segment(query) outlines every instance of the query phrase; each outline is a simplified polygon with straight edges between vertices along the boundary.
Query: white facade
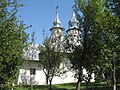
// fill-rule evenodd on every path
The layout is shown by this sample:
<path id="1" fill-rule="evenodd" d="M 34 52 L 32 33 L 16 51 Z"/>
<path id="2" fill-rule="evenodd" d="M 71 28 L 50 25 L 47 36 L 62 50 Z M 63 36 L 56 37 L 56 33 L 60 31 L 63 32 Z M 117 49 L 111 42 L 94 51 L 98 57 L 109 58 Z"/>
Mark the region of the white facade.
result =
<path id="1" fill-rule="evenodd" d="M 32 81 L 32 85 L 45 85 L 46 83 L 46 77 L 43 71 L 40 67 L 40 66 L 39 62 L 35 61 L 36 62 L 31 62 L 32 64 L 33 65 L 25 64 L 24 68 L 23 66 L 19 71 L 18 84 L 19 85 L 30 85 Z M 58 84 L 67 83 L 76 82 L 77 80 L 78 79 L 74 78 L 74 74 L 76 74 L 72 71 L 67 71 L 69 72 L 65 73 L 66 74 L 62 76 L 64 77 L 60 77 L 56 76 L 53 78 L 52 84 Z M 34 75 L 30 75 L 30 69 L 33 68 L 36 70 Z M 85 69 L 83 69 L 83 74 L 87 76 L 87 73 Z M 94 82 L 94 74 L 92 74 L 92 77 L 91 82 Z"/>
<path id="2" fill-rule="evenodd" d="M 18 84 L 26 85 L 30 85 L 32 81 L 33 86 L 34 85 L 41 85 L 45 84 L 45 77 L 44 73 L 40 68 L 38 65 L 38 62 L 32 62 L 32 66 L 27 64 L 24 65 L 27 65 L 19 70 Z M 33 75 L 30 74 L 30 69 L 33 68 L 35 69 L 35 74 Z"/>

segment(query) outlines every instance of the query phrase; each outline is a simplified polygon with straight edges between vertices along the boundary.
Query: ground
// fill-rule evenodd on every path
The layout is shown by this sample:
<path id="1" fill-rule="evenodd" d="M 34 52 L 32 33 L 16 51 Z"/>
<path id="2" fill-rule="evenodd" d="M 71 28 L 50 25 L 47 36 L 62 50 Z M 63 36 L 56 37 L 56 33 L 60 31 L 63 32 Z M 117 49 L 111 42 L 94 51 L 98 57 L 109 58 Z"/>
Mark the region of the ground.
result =
<path id="1" fill-rule="evenodd" d="M 76 83 L 68 83 L 64 84 L 57 84 L 52 86 L 53 90 L 75 90 Z M 113 90 L 112 86 L 107 86 L 106 84 L 94 83 L 90 83 L 89 85 L 89 89 L 87 90 Z M 33 86 L 33 90 L 47 90 L 45 85 L 35 85 L 37 86 Z M 30 90 L 30 86 L 17 86 L 13 88 L 15 89 L 13 90 Z M 81 90 L 86 90 L 86 86 L 85 83 L 82 83 L 81 88 Z M 117 86 L 118 89 L 116 90 L 120 90 L 120 85 Z"/>

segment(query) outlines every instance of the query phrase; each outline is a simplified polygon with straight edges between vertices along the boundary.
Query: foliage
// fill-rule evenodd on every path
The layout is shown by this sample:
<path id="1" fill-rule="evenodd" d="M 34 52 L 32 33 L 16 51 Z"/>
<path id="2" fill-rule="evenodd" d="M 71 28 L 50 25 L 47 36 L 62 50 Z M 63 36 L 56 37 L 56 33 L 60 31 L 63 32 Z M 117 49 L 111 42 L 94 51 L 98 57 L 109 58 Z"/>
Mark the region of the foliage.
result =
<path id="1" fill-rule="evenodd" d="M 115 50 L 117 54 L 116 58 L 118 59 L 116 62 L 117 65 L 115 66 L 117 66 L 116 71 L 116 78 L 119 83 L 119 81 L 120 79 L 118 75 L 119 75 L 120 69 L 120 62 L 119 64 L 120 60 L 120 56 L 119 58 L 120 54 L 119 55 L 120 50 L 120 44 L 119 46 L 120 42 L 119 43 L 120 39 L 120 31 L 118 27 L 115 32 L 116 36 L 117 36 L 116 40 L 117 46 L 116 45 L 117 49 Z M 120 6 L 120 1 L 118 0 L 108 0 L 107 6 L 110 8 L 114 16 L 117 16 L 119 19 L 120 22 L 120 8 L 119 10 Z"/>
<path id="2" fill-rule="evenodd" d="M 27 28 L 23 22 L 24 21 L 19 21 L 16 16 L 18 10 L 16 9 L 21 5 L 17 4 L 17 0 L 0 0 L 0 88 L 4 87 L 4 86 L 9 84 L 10 85 L 17 76 L 19 70 L 18 69 L 21 64 L 22 64 L 23 56 L 23 49 L 26 45 L 25 43 L 27 38 L 27 34 L 25 33 L 25 29 Z"/>

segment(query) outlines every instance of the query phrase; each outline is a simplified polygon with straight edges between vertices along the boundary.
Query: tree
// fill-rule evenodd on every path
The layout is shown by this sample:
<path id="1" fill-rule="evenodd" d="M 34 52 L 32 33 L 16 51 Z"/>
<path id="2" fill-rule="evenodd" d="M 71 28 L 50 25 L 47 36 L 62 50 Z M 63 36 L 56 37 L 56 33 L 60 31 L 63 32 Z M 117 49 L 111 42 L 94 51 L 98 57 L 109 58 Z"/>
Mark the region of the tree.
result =
<path id="1" fill-rule="evenodd" d="M 106 62 L 107 66 L 106 64 L 107 68 L 109 66 L 112 72 L 113 86 L 113 90 L 116 90 L 116 74 L 115 76 L 117 68 L 116 64 L 117 66 L 116 62 L 119 62 L 119 59 L 117 58 L 119 54 L 118 52 L 120 48 L 119 47 L 120 44 L 118 40 L 118 34 L 116 33 L 118 29 L 119 27 L 120 29 L 120 25 L 119 20 L 116 16 L 113 16 L 111 12 L 108 10 L 106 13 L 106 15 L 107 19 L 106 17 L 107 24 L 106 22 L 107 27 L 105 26 L 107 29 L 104 34 L 103 37 L 104 35 L 104 44 L 103 48 L 105 49 L 102 50 L 103 52 L 104 57 L 103 55 L 104 58 L 102 58 L 108 62 Z"/>
<path id="2" fill-rule="evenodd" d="M 24 21 L 19 21 L 16 16 L 18 10 L 16 9 L 20 6 L 17 2 L 17 0 L 0 0 L 0 89 L 2 89 L 6 86 L 8 85 L 9 86 L 12 84 L 17 76 L 19 70 L 18 70 L 20 65 L 22 64 L 22 60 L 24 59 L 23 56 L 23 49 L 26 45 L 27 34 L 25 33 L 25 29 L 27 28 L 23 22 Z"/>
<path id="3" fill-rule="evenodd" d="M 40 57 L 39 55 L 40 59 L 40 65 L 42 66 L 43 70 L 44 74 L 45 72 L 46 78 L 46 83 L 48 86 L 48 82 L 50 84 L 49 89 L 50 90 L 52 89 L 51 85 L 52 87 L 52 81 L 54 76 L 59 76 L 63 74 L 64 72 L 65 74 L 64 67 L 63 66 L 65 65 L 61 64 L 64 58 L 64 52 L 60 50 L 62 49 L 57 48 L 57 49 L 53 47 L 51 47 L 50 40 L 51 39 L 46 39 L 43 44 L 44 45 L 40 45 L 39 47 L 40 53 Z"/>
<path id="4" fill-rule="evenodd" d="M 116 60 L 118 63 L 118 59 L 115 57 L 119 57 L 118 56 L 117 52 L 119 51 L 119 33 L 118 29 L 120 24 L 119 21 L 118 17 L 114 16 L 110 10 L 110 8 L 107 8 L 105 4 L 107 2 L 100 0 L 102 1 L 96 0 L 90 0 L 86 1 L 78 0 L 78 2 L 80 10 L 83 14 L 83 27 L 82 27 L 84 31 L 84 36 L 83 43 L 84 41 L 83 48 L 84 48 L 86 57 L 83 58 L 87 58 L 85 60 L 89 61 L 94 60 L 95 63 L 94 66 L 95 67 L 97 68 L 98 67 L 102 68 L 104 70 L 109 67 L 111 67 L 112 73 L 114 75 L 112 75 L 114 83 L 114 87 L 115 87 L 116 79 L 115 81 L 115 76 Z M 86 61 L 86 65 L 88 65 L 87 63 Z M 103 71 L 102 72 L 103 74 Z"/>
<path id="5" fill-rule="evenodd" d="M 120 1 L 118 0 L 107 0 L 107 7 L 111 9 L 111 13 L 112 12 L 114 16 L 118 16 L 118 17 L 120 21 L 120 8 L 119 10 L 120 6 Z M 120 64 L 118 63 L 119 61 L 119 55 L 120 57 L 119 53 L 118 53 L 117 54 L 118 61 L 116 62 L 117 66 L 116 71 L 116 76 L 118 83 L 119 81 L 120 80 L 118 75 L 119 75 L 120 70 L 120 66 L 119 68 Z M 120 32 L 119 27 L 117 31 L 116 29 L 117 38 L 118 36 L 117 41 L 119 42 L 117 42 L 119 45 L 120 37 Z M 118 47 L 117 52 L 118 52 L 120 51 L 119 46 L 116 46 Z"/>
<path id="6" fill-rule="evenodd" d="M 111 13 L 110 9 L 105 7 L 105 3 L 107 3 L 103 0 L 76 0 L 76 10 L 78 10 L 82 13 L 82 17 L 83 19 L 81 24 L 83 31 L 83 50 L 79 49 L 82 54 L 83 55 L 79 54 L 80 57 L 83 57 L 77 61 L 76 60 L 77 64 L 79 61 L 79 66 L 82 64 L 83 64 L 83 68 L 87 69 L 87 71 L 94 72 L 94 73 L 99 72 L 95 69 L 98 67 L 104 69 L 109 66 L 112 65 L 114 69 L 112 69 L 114 77 L 112 78 L 115 78 L 115 64 L 116 66 L 115 62 L 119 60 L 115 60 L 116 54 L 116 50 L 118 49 L 119 45 L 117 42 L 118 42 L 118 34 L 116 33 L 119 27 L 119 22 L 118 18 Z M 84 63 L 81 63 L 82 60 Z M 76 89 L 79 90 L 80 88 Z M 108 58 L 109 55 L 109 60 Z M 102 72 L 103 74 L 103 71 Z"/>
<path id="7" fill-rule="evenodd" d="M 78 75 L 78 81 L 76 86 L 76 90 L 80 90 L 80 82 L 81 82 L 83 77 L 82 70 L 85 68 L 87 70 L 88 74 L 89 78 L 88 76 L 88 80 L 87 84 L 89 82 L 91 78 L 91 74 L 92 74 L 95 67 L 94 67 L 97 62 L 95 62 L 96 58 L 97 60 L 100 52 L 99 51 L 100 48 L 98 47 L 101 45 L 97 44 L 98 39 L 97 41 L 97 38 L 96 40 L 97 32 L 99 32 L 94 30 L 95 25 L 95 21 L 94 18 L 96 18 L 97 12 L 97 10 L 100 11 L 101 7 L 99 7 L 101 4 L 102 3 L 97 0 L 98 1 L 94 1 L 88 0 L 88 3 L 87 0 L 85 1 L 80 0 L 76 0 L 76 4 L 75 9 L 76 7 L 76 12 L 79 12 L 79 10 L 82 14 L 81 18 L 83 19 L 77 19 L 82 21 L 80 21 L 78 21 L 82 23 L 80 23 L 80 27 L 82 30 L 82 47 L 74 47 L 73 50 L 73 54 L 72 52 L 73 60 L 71 57 L 71 61 L 76 63 L 73 63 L 73 67 L 74 65 L 76 70 L 77 69 L 79 74 Z M 100 5 L 97 4 L 100 3 Z"/>

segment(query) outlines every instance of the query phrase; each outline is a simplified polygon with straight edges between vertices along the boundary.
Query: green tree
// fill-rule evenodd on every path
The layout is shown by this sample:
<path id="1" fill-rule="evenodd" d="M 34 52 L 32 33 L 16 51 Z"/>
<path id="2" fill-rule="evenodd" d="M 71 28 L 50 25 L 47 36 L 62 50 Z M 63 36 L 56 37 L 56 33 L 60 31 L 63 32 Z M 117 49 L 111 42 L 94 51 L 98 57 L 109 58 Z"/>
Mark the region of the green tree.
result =
<path id="1" fill-rule="evenodd" d="M 118 0 L 107 0 L 107 7 L 110 8 L 114 16 L 118 16 L 119 18 L 120 21 L 120 8 L 119 10 L 120 6 L 120 1 Z M 116 76 L 118 83 L 120 80 L 119 75 L 120 69 L 119 65 L 120 67 L 120 65 L 119 61 L 116 62 L 117 66 L 116 72 Z M 117 43 L 119 44 L 120 38 L 120 32 L 119 27 L 117 31 L 116 29 L 117 38 L 118 36 L 117 40 L 118 42 Z M 119 55 L 120 57 L 119 53 L 118 53 L 117 54 L 117 58 L 119 59 Z M 116 51 L 119 52 L 120 49 L 119 50 L 119 46 L 118 45 L 118 50 Z"/>
<path id="2" fill-rule="evenodd" d="M 116 90 L 116 70 L 119 68 L 116 68 L 120 65 L 117 66 L 117 63 L 115 62 L 119 62 L 119 58 L 118 57 L 119 53 L 117 52 L 120 50 L 119 46 L 120 48 L 120 42 L 118 40 L 118 34 L 116 33 L 118 29 L 119 27 L 120 29 L 120 25 L 119 20 L 116 16 L 113 16 L 111 12 L 108 10 L 105 12 L 105 17 L 107 18 L 103 21 L 107 21 L 105 22 L 106 24 L 107 25 L 103 24 L 105 25 L 101 25 L 106 28 L 104 31 L 104 32 L 103 36 L 102 36 L 104 40 L 103 39 L 103 43 L 104 45 L 102 50 L 103 54 L 102 53 L 103 57 L 103 61 L 104 60 L 107 62 L 103 64 L 105 64 L 105 67 L 110 67 L 110 68 L 112 72 L 112 76 L 111 81 L 113 80 L 113 85 L 114 89 L 112 90 Z"/>
<path id="3" fill-rule="evenodd" d="M 110 70 L 114 71 L 112 73 L 114 77 L 112 78 L 116 78 L 115 77 L 116 60 L 118 62 L 118 59 L 115 57 L 118 56 L 117 53 L 119 45 L 118 38 L 118 34 L 116 33 L 120 25 L 119 26 L 119 21 L 117 17 L 113 15 L 109 8 L 106 8 L 105 5 L 106 2 L 103 0 L 76 0 L 76 6 L 77 10 L 78 10 L 82 13 L 82 17 L 83 19 L 81 24 L 83 31 L 83 49 L 80 51 L 82 54 L 83 55 L 79 54 L 80 55 L 78 56 L 83 57 L 76 62 L 79 62 L 79 67 L 82 63 L 80 62 L 83 61 L 84 62 L 82 67 L 86 69 L 88 71 L 93 72 L 93 70 L 95 74 L 98 73 L 98 70 L 95 69 L 98 67 L 99 67 L 105 70 L 106 68 L 111 66 L 112 64 L 112 69 Z M 115 83 L 115 79 L 113 80 Z M 102 70 L 101 75 L 103 72 Z M 80 88 L 76 89 L 79 90 Z M 115 84 L 114 85 L 115 87 Z"/>
<path id="4" fill-rule="evenodd" d="M 45 72 L 46 77 L 46 81 L 47 87 L 49 82 L 50 86 L 49 84 L 49 90 L 53 89 L 52 88 L 52 81 L 54 76 L 59 76 L 65 73 L 64 66 L 65 65 L 61 64 L 64 59 L 64 55 L 65 56 L 63 51 L 60 50 L 62 49 L 57 48 L 56 50 L 53 46 L 51 49 L 50 39 L 45 39 L 44 43 L 42 43 L 44 44 L 39 46 L 40 53 L 40 57 L 39 55 L 40 59 L 40 64 L 42 67 L 44 74 Z"/>
<path id="5" fill-rule="evenodd" d="M 14 81 L 18 74 L 19 68 L 19 67 L 22 63 L 23 57 L 23 49 L 26 45 L 27 34 L 25 33 L 25 29 L 27 28 L 23 22 L 24 21 L 19 21 L 16 16 L 18 10 L 16 9 L 20 6 L 17 2 L 17 0 L 12 0 L 14 1 L 8 0 L 0 0 L 0 89 L 4 89 L 2 88 L 8 85 L 9 87 Z"/>
<path id="6" fill-rule="evenodd" d="M 83 79 L 82 80 L 83 76 L 82 71 L 84 68 L 86 69 L 88 73 L 88 77 L 87 84 L 87 86 L 91 78 L 91 74 L 93 73 L 95 67 L 93 66 L 95 66 L 97 62 L 96 63 L 96 59 L 98 59 L 100 52 L 99 53 L 100 48 L 98 42 L 98 40 L 96 39 L 98 32 L 97 28 L 95 31 L 95 19 L 97 16 L 97 11 L 99 11 L 99 14 L 102 6 L 102 3 L 100 1 L 96 0 L 97 1 L 87 0 L 89 1 L 81 0 L 76 0 L 76 7 L 75 5 L 76 9 L 79 15 L 79 11 L 83 14 L 80 14 L 82 19 L 78 19 L 81 20 L 80 27 L 82 30 L 82 39 L 83 39 L 82 43 L 82 47 L 77 47 L 73 48 L 73 52 L 74 54 L 72 62 L 74 61 L 75 63 L 74 62 L 73 66 L 77 66 L 76 69 L 77 69 L 79 74 L 78 75 L 78 81 L 76 86 L 76 90 L 80 90 L 80 83 Z"/>

